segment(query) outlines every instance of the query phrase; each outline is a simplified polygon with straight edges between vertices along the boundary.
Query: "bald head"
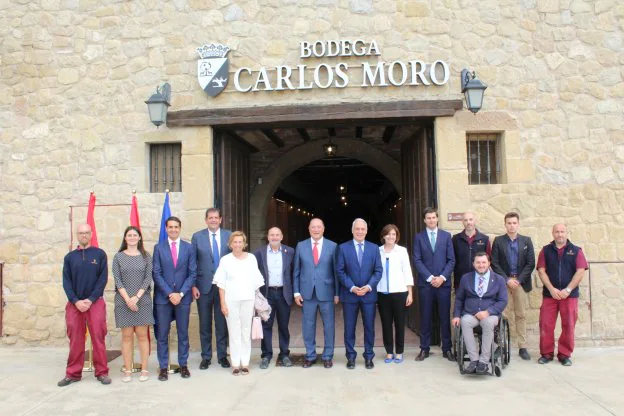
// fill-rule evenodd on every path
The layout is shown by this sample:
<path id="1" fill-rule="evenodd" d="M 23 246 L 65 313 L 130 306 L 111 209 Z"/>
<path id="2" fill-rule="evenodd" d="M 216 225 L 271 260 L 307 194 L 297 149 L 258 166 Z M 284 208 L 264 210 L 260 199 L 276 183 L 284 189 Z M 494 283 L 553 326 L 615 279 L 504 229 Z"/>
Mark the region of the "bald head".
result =
<path id="1" fill-rule="evenodd" d="M 78 241 L 80 245 L 83 249 L 88 247 L 90 244 L 92 234 L 92 230 L 90 225 L 88 224 L 82 223 L 84 224 L 79 224 L 77 228 L 77 233 Z"/>
<path id="2" fill-rule="evenodd" d="M 309 232 L 312 239 L 316 241 L 320 240 L 323 236 L 325 227 L 323 221 L 319 218 L 314 218 L 310 221 L 309 228 Z"/>
<path id="3" fill-rule="evenodd" d="M 277 250 L 281 246 L 281 242 L 283 238 L 283 235 L 281 229 L 277 227 L 273 227 L 268 230 L 267 237 L 269 244 L 273 250 Z"/>
<path id="4" fill-rule="evenodd" d="M 553 226 L 552 231 L 552 235 L 554 240 L 557 247 L 564 247 L 567 242 L 568 238 L 566 225 L 562 223 L 558 223 Z"/>
<path id="5" fill-rule="evenodd" d="M 470 236 L 475 233 L 476 227 L 476 218 L 473 212 L 467 211 L 469 212 L 464 212 L 462 218 L 462 223 L 464 227 L 465 233 L 469 236 Z"/>

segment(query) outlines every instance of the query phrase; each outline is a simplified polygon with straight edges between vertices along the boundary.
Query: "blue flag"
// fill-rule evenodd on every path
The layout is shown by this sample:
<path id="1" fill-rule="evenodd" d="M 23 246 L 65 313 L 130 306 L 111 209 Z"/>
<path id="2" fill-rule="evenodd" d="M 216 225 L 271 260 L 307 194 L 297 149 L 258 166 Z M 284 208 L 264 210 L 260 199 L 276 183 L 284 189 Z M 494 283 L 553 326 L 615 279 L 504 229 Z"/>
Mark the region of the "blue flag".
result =
<path id="1" fill-rule="evenodd" d="M 169 204 L 169 194 L 167 191 L 165 198 L 163 206 L 161 221 L 159 239 L 159 243 L 167 240 L 168 236 L 166 232 L 166 220 L 171 216 L 171 212 Z"/>

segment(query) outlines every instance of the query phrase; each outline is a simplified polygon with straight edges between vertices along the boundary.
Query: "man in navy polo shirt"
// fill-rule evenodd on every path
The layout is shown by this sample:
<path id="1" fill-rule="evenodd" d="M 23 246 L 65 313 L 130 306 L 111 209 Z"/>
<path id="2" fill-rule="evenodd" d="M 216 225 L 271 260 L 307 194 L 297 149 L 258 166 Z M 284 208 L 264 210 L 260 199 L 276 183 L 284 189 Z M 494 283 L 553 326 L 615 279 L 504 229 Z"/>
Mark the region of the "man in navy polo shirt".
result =
<path id="1" fill-rule="evenodd" d="M 572 244 L 568 239 L 567 228 L 564 224 L 555 224 L 552 229 L 553 241 L 547 245 L 543 247 L 538 257 L 537 267 L 539 276 L 544 285 L 543 290 L 543 301 L 540 310 L 539 324 L 540 328 L 540 352 L 541 356 L 537 363 L 545 364 L 553 360 L 555 347 L 554 333 L 558 312 L 561 316 L 561 334 L 558 341 L 558 351 L 557 358 L 563 366 L 572 366 L 571 356 L 574 348 L 574 336 L 575 326 L 578 316 L 578 303 L 579 291 L 578 287 L 588 266 L 586 259 L 581 248 Z"/>

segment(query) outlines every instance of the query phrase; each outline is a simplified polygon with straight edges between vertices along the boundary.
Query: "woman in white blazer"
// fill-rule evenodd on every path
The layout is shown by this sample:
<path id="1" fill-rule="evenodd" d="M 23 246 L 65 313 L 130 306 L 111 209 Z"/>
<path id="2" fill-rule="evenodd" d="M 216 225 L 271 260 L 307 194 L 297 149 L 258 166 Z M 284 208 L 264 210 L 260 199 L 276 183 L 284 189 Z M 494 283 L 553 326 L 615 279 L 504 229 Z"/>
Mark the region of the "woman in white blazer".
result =
<path id="1" fill-rule="evenodd" d="M 377 287 L 379 312 L 382 324 L 383 340 L 386 352 L 385 363 L 401 363 L 403 359 L 405 331 L 406 308 L 411 305 L 413 300 L 412 289 L 414 282 L 408 253 L 406 248 L 398 245 L 400 234 L 397 226 L 393 224 L 384 225 L 380 235 L 383 245 L 379 247 L 383 269 L 383 275 Z"/>

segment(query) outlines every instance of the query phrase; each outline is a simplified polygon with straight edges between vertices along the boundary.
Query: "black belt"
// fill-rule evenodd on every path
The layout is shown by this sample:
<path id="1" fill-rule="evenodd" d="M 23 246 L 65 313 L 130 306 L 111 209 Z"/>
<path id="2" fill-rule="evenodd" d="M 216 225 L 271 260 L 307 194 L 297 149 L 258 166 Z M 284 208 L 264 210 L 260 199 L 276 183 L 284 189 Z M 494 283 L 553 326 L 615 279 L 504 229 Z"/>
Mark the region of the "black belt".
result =
<path id="1" fill-rule="evenodd" d="M 269 286 L 269 289 L 275 290 L 279 290 L 283 289 L 283 286 Z"/>

